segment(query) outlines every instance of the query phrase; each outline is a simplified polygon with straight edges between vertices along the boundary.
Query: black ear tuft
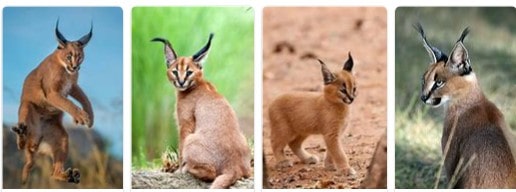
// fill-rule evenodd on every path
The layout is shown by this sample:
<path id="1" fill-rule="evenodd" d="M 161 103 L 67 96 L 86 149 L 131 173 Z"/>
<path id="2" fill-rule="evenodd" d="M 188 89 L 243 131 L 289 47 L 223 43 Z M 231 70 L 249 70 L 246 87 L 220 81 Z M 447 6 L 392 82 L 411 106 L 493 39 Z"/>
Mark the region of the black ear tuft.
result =
<path id="1" fill-rule="evenodd" d="M 419 33 L 423 41 L 423 43 L 424 47 L 431 59 L 431 64 L 436 63 L 440 61 L 444 61 L 445 63 L 448 59 L 448 56 L 442 52 L 442 51 L 435 47 L 431 46 L 426 37 L 426 35 L 420 22 L 417 23 L 413 25 L 413 26 L 415 30 Z"/>
<path id="2" fill-rule="evenodd" d="M 457 43 L 459 42 L 463 43 L 463 42 L 465 38 L 469 33 L 470 32 L 469 27 L 466 27 L 463 31 L 460 37 L 457 41 Z"/>
<path id="3" fill-rule="evenodd" d="M 89 33 L 80 38 L 78 41 L 83 47 L 87 45 L 90 40 L 92 36 L 92 34 L 93 24 L 91 23 L 90 29 Z"/>
<path id="4" fill-rule="evenodd" d="M 351 72 L 353 67 L 354 63 L 353 59 L 349 51 L 348 54 L 348 60 L 344 63 L 343 70 L 345 70 Z"/>
<path id="5" fill-rule="evenodd" d="M 214 36 L 214 33 L 211 33 L 210 32 L 208 41 L 204 47 L 195 54 L 192 57 L 195 62 L 198 63 L 200 68 L 202 68 L 204 63 L 206 60 L 208 56 L 208 55 L 211 45 L 212 40 Z"/>
<path id="6" fill-rule="evenodd" d="M 65 45 L 68 41 L 66 39 L 61 33 L 58 28 L 59 22 L 59 18 L 56 22 L 55 32 L 57 40 L 59 45 L 58 46 L 59 49 L 64 47 Z"/>
<path id="7" fill-rule="evenodd" d="M 153 42 L 162 42 L 164 45 L 164 53 L 165 55 L 167 68 L 168 68 L 174 63 L 177 58 L 177 55 L 174 50 L 172 46 L 169 41 L 163 38 L 157 37 L 150 40 Z"/>
<path id="8" fill-rule="evenodd" d="M 326 85 L 331 83 L 335 80 L 335 76 L 333 74 L 327 67 L 323 61 L 319 59 L 317 59 L 321 65 L 321 71 L 323 76 L 324 84 Z"/>

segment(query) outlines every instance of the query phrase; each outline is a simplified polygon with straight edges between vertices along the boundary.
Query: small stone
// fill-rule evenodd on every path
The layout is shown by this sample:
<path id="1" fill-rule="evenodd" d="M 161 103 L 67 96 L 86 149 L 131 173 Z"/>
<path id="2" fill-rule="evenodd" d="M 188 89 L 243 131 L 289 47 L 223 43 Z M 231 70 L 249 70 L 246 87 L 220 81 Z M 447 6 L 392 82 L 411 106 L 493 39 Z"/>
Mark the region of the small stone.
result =
<path id="1" fill-rule="evenodd" d="M 299 170 L 299 172 L 303 173 L 311 171 L 311 169 L 307 168 L 303 168 Z"/>

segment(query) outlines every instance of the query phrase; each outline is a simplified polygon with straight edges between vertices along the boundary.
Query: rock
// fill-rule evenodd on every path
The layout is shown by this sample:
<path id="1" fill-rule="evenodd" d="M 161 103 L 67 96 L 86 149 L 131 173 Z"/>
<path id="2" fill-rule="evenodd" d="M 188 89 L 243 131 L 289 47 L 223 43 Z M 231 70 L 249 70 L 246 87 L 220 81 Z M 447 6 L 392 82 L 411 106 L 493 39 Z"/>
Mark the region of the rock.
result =
<path id="1" fill-rule="evenodd" d="M 156 170 L 142 170 L 138 171 L 132 171 L 132 188 L 135 189 L 205 189 L 210 187 L 210 183 L 201 181 L 195 178 L 189 174 L 177 173 L 169 173 L 163 172 Z M 252 177 L 247 179 L 242 179 L 237 181 L 234 185 L 229 188 L 233 189 L 254 189 L 254 181 Z"/>

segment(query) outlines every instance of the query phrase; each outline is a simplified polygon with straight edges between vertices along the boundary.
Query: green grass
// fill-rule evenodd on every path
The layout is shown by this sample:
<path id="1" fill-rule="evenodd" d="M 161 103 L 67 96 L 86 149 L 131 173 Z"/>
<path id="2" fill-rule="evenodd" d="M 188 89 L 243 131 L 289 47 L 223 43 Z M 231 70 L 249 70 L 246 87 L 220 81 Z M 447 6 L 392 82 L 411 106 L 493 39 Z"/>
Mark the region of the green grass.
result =
<path id="1" fill-rule="evenodd" d="M 209 56 L 204 68 L 204 77 L 215 85 L 218 91 L 225 96 L 235 110 L 240 119 L 251 119 L 246 127 L 252 127 L 254 96 L 253 72 L 254 64 L 254 11 L 245 7 L 174 7 L 166 8 L 139 7 L 133 8 L 132 17 L 132 155 L 133 167 L 142 168 L 155 166 L 160 157 L 161 153 L 169 147 L 176 147 L 178 138 L 174 112 L 175 106 L 175 89 L 167 79 L 162 44 L 150 42 L 153 37 L 164 37 L 170 41 L 179 56 L 190 56 L 197 52 L 206 42 L 211 31 L 215 34 Z"/>
<path id="2" fill-rule="evenodd" d="M 422 23 L 431 44 L 439 48 L 448 54 L 464 28 L 470 26 L 471 32 L 465 41 L 473 67 L 482 88 L 488 99 L 495 103 L 505 116 L 510 128 L 516 129 L 516 80 L 516 25 L 513 21 L 516 17 L 516 12 L 514 8 L 398 8 L 396 12 L 395 45 L 395 64 L 396 128 L 395 164 L 396 162 L 395 182 L 396 188 L 433 188 L 436 180 L 441 158 L 441 139 L 443 119 L 442 108 L 434 109 L 424 105 L 419 99 L 421 87 L 421 78 L 430 60 L 416 31 L 412 28 L 413 24 L 419 21 Z M 448 180 L 441 175 L 439 188 L 445 188 Z"/>

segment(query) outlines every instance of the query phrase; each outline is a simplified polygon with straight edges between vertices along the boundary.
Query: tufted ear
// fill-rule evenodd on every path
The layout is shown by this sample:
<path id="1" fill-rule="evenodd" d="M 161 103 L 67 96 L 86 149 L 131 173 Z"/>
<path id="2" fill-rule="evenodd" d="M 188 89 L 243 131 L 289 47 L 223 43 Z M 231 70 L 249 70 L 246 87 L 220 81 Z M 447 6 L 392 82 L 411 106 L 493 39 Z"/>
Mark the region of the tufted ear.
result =
<path id="1" fill-rule="evenodd" d="M 450 60 L 445 64 L 453 71 L 458 73 L 461 75 L 469 74 L 472 70 L 470 63 L 468 52 L 466 48 L 463 43 L 463 42 L 465 38 L 468 34 L 469 32 L 469 28 L 465 28 L 467 29 L 464 29 L 459 39 L 454 46 L 454 47 L 450 54 Z"/>
<path id="2" fill-rule="evenodd" d="M 349 51 L 348 54 L 348 60 L 344 63 L 343 70 L 345 70 L 351 72 L 353 67 L 354 63 L 353 59 Z"/>
<path id="3" fill-rule="evenodd" d="M 416 23 L 415 25 L 414 23 L 414 28 L 417 30 L 421 37 L 422 38 L 424 47 L 428 54 L 431 60 L 431 64 L 438 63 L 436 62 L 442 61 L 446 62 L 448 60 L 448 56 L 442 52 L 442 51 L 435 47 L 431 46 L 426 38 L 426 36 L 422 26 L 420 23 Z"/>
<path id="4" fill-rule="evenodd" d="M 198 65 L 201 70 L 204 64 L 207 59 L 211 44 L 211 42 L 213 38 L 214 34 L 212 33 L 210 33 L 208 41 L 206 45 L 200 50 L 195 54 L 192 56 L 194 61 Z"/>
<path id="5" fill-rule="evenodd" d="M 324 84 L 326 85 L 332 83 L 335 79 L 335 78 L 334 74 L 330 71 L 322 60 L 318 59 L 318 60 L 321 65 L 321 71 L 323 76 Z"/>
<path id="6" fill-rule="evenodd" d="M 160 38 L 158 37 L 153 39 L 150 41 L 157 42 L 162 42 L 164 45 L 164 51 L 166 62 L 167 68 L 168 68 L 174 63 L 177 58 L 177 55 L 174 50 L 172 46 L 169 41 L 163 38 Z"/>
<path id="7" fill-rule="evenodd" d="M 64 48 L 67 42 L 68 42 L 64 36 L 62 35 L 58 28 L 59 22 L 59 18 L 56 23 L 55 32 L 58 43 L 58 49 Z"/>

